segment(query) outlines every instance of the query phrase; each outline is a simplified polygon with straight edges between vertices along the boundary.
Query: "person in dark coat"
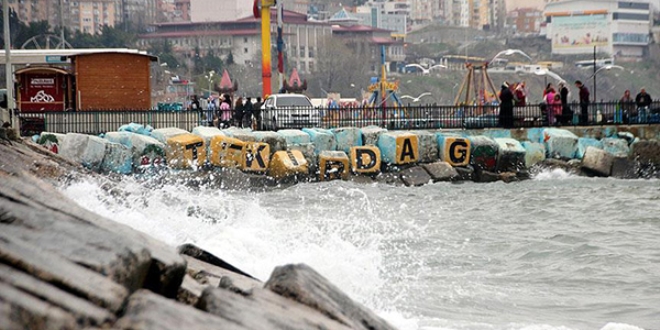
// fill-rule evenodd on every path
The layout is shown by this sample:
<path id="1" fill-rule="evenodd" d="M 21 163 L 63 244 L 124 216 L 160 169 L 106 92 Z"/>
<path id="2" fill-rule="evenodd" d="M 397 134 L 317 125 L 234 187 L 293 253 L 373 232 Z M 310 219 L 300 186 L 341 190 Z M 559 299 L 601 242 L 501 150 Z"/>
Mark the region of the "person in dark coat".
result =
<path id="1" fill-rule="evenodd" d="M 251 97 L 247 97 L 243 109 L 244 114 L 243 115 L 243 128 L 252 128 L 252 118 L 253 114 L 254 106 L 252 102 Z"/>
<path id="2" fill-rule="evenodd" d="M 256 122 L 256 130 L 260 130 L 262 126 L 261 109 L 261 107 L 263 104 L 261 97 L 257 97 L 256 99 L 256 103 L 254 105 L 253 113 L 254 119 Z"/>
<path id="3" fill-rule="evenodd" d="M 588 109 L 590 101 L 589 102 L 590 93 L 587 87 L 579 80 L 575 81 L 575 85 L 579 90 L 579 99 L 581 111 L 580 116 L 580 125 L 588 125 Z"/>
<path id="4" fill-rule="evenodd" d="M 234 111 L 234 124 L 238 127 L 242 127 L 244 112 L 244 108 L 243 101 L 242 97 L 238 97 L 235 102 Z"/>
<path id="5" fill-rule="evenodd" d="M 500 102 L 499 119 L 500 125 L 504 128 L 513 128 L 513 112 L 514 102 L 513 104 L 514 97 L 512 91 L 511 91 L 507 82 L 504 82 L 501 87 L 500 98 Z"/>
<path id="6" fill-rule="evenodd" d="M 560 95 L 562 112 L 561 121 L 562 124 L 568 124 L 572 121 L 573 113 L 568 104 L 568 96 L 570 92 L 563 81 L 559 83 L 559 93 Z"/>

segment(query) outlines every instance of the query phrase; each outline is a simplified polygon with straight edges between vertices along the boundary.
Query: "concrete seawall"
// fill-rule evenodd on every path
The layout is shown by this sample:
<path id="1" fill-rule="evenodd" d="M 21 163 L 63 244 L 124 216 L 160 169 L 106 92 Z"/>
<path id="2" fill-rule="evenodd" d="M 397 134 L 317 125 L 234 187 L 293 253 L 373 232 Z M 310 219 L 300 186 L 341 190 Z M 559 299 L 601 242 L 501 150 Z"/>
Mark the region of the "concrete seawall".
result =
<path id="1" fill-rule="evenodd" d="M 356 179 L 367 182 L 371 180 L 416 186 L 439 181 L 471 180 L 481 182 L 502 180 L 511 181 L 528 178 L 528 171 L 540 164 L 562 165 L 580 174 L 626 178 L 647 177 L 655 175 L 655 167 L 660 163 L 657 158 L 660 130 L 658 126 L 622 126 L 514 129 L 415 131 L 389 131 L 376 127 L 357 128 L 285 130 L 274 132 L 254 132 L 248 129 L 233 128 L 222 130 L 211 127 L 198 127 L 189 132 L 175 128 L 149 130 L 138 124 L 123 126 L 123 131 L 106 133 L 103 138 L 78 134 L 42 133 L 38 141 L 49 149 L 98 172 L 114 172 L 126 174 L 162 168 L 193 170 L 218 170 L 236 175 L 245 174 L 257 185 L 296 181 L 323 181 L 339 179 Z"/>

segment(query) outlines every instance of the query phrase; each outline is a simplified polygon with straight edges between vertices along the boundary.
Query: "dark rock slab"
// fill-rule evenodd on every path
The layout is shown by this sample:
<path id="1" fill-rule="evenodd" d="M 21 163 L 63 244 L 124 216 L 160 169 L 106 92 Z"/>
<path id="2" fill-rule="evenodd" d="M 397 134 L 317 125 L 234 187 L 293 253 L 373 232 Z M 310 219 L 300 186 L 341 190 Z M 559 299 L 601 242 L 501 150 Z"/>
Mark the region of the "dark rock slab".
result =
<path id="1" fill-rule="evenodd" d="M 429 174 L 423 167 L 419 166 L 415 166 L 401 171 L 400 176 L 402 182 L 407 186 L 421 186 L 433 182 L 432 178 Z"/>
<path id="2" fill-rule="evenodd" d="M 342 324 L 325 316 L 317 310 L 288 299 L 268 290 L 256 288 L 248 293 L 236 293 L 231 290 L 212 288 L 206 288 L 197 306 L 201 309 L 219 317 L 238 324 L 245 329 L 301 330 L 308 329 L 351 329 L 346 324 Z"/>
<path id="3" fill-rule="evenodd" d="M 254 279 L 254 277 L 246 273 L 212 254 L 192 244 L 184 244 L 177 248 L 180 254 L 186 255 L 209 264 L 229 271 L 235 273 Z"/>
<path id="4" fill-rule="evenodd" d="M 400 179 L 398 173 L 384 172 L 382 172 L 374 178 L 378 183 L 391 184 L 389 185 L 401 186 L 404 184 L 403 183 Z"/>
<path id="5" fill-rule="evenodd" d="M 429 164 L 423 164 L 422 166 L 432 178 L 434 182 L 445 181 L 449 181 L 456 180 L 459 176 L 459 175 L 455 168 L 450 165 L 449 163 L 440 161 L 442 162 L 437 162 Z"/>
<path id="6" fill-rule="evenodd" d="M 472 181 L 475 176 L 475 172 L 473 167 L 471 166 L 468 166 L 464 167 L 455 167 L 456 172 L 457 170 L 458 176 L 458 180 L 465 181 Z"/>
<path id="7" fill-rule="evenodd" d="M 277 266 L 264 287 L 284 297 L 292 299 L 319 311 L 330 318 L 351 328 L 368 330 L 375 329 L 396 329 L 365 307 L 353 300 L 310 267 L 304 264 Z"/>
<path id="8" fill-rule="evenodd" d="M 631 159 L 639 161 L 642 164 L 660 165 L 660 141 L 656 140 L 644 140 L 633 143 L 631 146 L 631 153 L 630 155 Z"/>
<path id="9" fill-rule="evenodd" d="M 133 330 L 180 330 L 184 329 L 207 330 L 216 330 L 220 329 L 227 330 L 231 330 L 246 329 L 234 321 L 221 318 L 166 298 L 146 290 L 139 290 L 130 297 L 129 301 L 124 314 L 113 326 L 118 329 Z"/>
<path id="10" fill-rule="evenodd" d="M 498 181 L 500 178 L 499 174 L 494 172 L 483 170 L 476 170 L 475 172 L 475 176 L 473 177 L 475 182 L 485 183 Z"/>
<path id="11" fill-rule="evenodd" d="M 8 266 L 0 264 L 0 283 L 11 285 L 22 292 L 22 295 L 31 295 L 24 301 L 38 299 L 45 304 L 51 304 L 66 311 L 70 316 L 74 318 L 79 326 L 90 326 L 101 325 L 115 321 L 115 316 L 109 312 L 87 301 L 31 276 Z M 0 326 L 3 330 L 8 328 Z"/>
<path id="12" fill-rule="evenodd" d="M 59 330 L 78 329 L 75 319 L 72 315 L 67 313 L 63 310 L 2 282 L 0 282 L 0 329 L 15 330 L 23 329 L 40 330 Z"/>
<path id="13" fill-rule="evenodd" d="M 108 278 L 89 269 L 76 264 L 58 255 L 24 242 L 5 231 L 0 231 L 0 262 L 22 271 L 72 294 L 83 298 L 114 313 L 118 312 L 128 295 L 126 288 Z"/>
<path id="14" fill-rule="evenodd" d="M 616 178 L 623 179 L 635 179 L 640 177 L 639 173 L 640 169 L 638 162 L 631 160 L 626 157 L 615 157 L 612 164 L 611 175 Z"/>

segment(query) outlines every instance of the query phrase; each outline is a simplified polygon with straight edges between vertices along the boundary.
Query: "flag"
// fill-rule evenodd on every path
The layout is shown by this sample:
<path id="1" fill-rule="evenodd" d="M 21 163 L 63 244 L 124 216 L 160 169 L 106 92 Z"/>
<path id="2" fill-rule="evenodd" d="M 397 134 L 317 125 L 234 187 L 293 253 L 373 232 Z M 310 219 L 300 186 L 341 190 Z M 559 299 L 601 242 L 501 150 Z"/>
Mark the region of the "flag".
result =
<path id="1" fill-rule="evenodd" d="M 257 19 L 261 17 L 260 15 L 261 5 L 260 7 L 261 0 L 254 0 L 253 8 L 253 12 L 254 18 L 258 18 Z"/>

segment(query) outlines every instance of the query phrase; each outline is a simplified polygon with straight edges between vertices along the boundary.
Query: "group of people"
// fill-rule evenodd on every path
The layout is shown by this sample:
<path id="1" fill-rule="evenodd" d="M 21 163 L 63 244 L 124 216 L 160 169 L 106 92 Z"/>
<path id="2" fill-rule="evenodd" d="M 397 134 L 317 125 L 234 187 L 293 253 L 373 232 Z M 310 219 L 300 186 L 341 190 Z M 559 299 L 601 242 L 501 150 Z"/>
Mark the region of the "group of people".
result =
<path id="1" fill-rule="evenodd" d="M 570 91 L 564 82 L 559 82 L 557 90 L 551 82 L 546 87 L 543 92 L 543 96 L 540 106 L 546 125 L 551 126 L 572 124 L 586 125 L 589 121 L 590 90 L 579 80 L 574 83 L 578 90 L 580 111 L 576 120 L 574 120 L 574 111 L 569 104 Z M 630 91 L 626 90 L 623 97 L 619 101 L 613 121 L 617 123 L 631 123 L 633 117 L 639 123 L 646 122 L 652 100 L 650 96 L 643 87 L 634 100 L 630 97 Z M 501 85 L 499 121 L 503 128 L 513 128 L 514 122 L 513 108 L 517 106 L 526 106 L 527 93 L 524 83 L 510 85 L 506 81 Z"/>
<path id="2" fill-rule="evenodd" d="M 251 97 L 238 97 L 233 103 L 231 95 L 227 94 L 222 94 L 218 97 L 209 99 L 206 117 L 208 121 L 208 125 L 222 129 L 234 126 L 233 127 L 259 129 L 261 126 L 261 110 L 262 102 L 261 97 L 257 97 L 254 102 Z M 199 103 L 196 108 L 199 109 Z"/>

